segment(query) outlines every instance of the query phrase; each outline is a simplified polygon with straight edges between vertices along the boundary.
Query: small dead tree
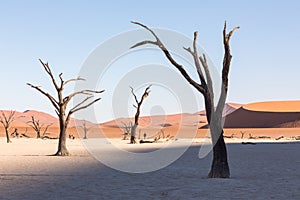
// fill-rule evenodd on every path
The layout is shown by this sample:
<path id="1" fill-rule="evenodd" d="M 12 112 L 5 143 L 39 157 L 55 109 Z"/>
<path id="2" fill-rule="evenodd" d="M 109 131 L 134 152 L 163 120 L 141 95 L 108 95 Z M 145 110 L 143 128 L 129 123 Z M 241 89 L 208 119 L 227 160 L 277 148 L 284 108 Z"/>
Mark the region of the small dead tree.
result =
<path id="1" fill-rule="evenodd" d="M 44 124 L 40 124 L 40 121 L 35 119 L 35 117 L 33 116 L 31 116 L 31 121 L 28 121 L 27 124 L 31 127 L 33 128 L 37 135 L 36 137 L 37 139 L 41 138 L 41 133 L 42 129 L 44 126 Z M 48 124 L 48 126 L 47 124 L 43 132 L 42 137 L 45 136 L 48 129 L 52 124 Z"/>
<path id="2" fill-rule="evenodd" d="M 123 128 L 122 126 L 124 132 L 123 136 L 123 140 L 126 140 L 128 135 L 131 133 L 131 129 L 133 126 L 132 122 L 131 121 L 127 124 L 124 122 L 120 122 L 123 124 Z"/>
<path id="3" fill-rule="evenodd" d="M 7 143 L 11 143 L 11 141 L 9 137 L 9 131 L 11 124 L 15 119 L 14 117 L 15 113 L 15 111 L 10 111 L 8 115 L 6 115 L 3 111 L 1 112 L 0 121 L 3 126 L 5 130 L 6 135 Z"/>
<path id="4" fill-rule="evenodd" d="M 93 94 L 100 93 L 104 92 L 104 90 L 100 91 L 92 90 L 86 90 L 76 91 L 66 96 L 63 96 L 63 92 L 66 85 L 69 83 L 77 81 L 81 81 L 85 80 L 79 77 L 71 79 L 64 81 L 62 77 L 62 73 L 59 74 L 59 82 L 55 79 L 51 70 L 48 64 L 43 62 L 39 60 L 47 74 L 48 74 L 56 90 L 57 98 L 41 89 L 40 86 L 36 86 L 29 83 L 26 84 L 35 89 L 48 98 L 52 104 L 59 119 L 59 128 L 60 126 L 59 138 L 58 151 L 53 155 L 60 156 L 68 156 L 69 154 L 66 145 L 66 133 L 72 114 L 88 107 L 100 100 L 100 98 L 90 101 L 94 97 Z M 67 111 L 67 107 L 70 101 L 77 95 L 83 95 L 87 96 L 83 100 L 73 107 Z"/>
<path id="5" fill-rule="evenodd" d="M 21 138 L 19 137 L 23 138 L 21 137 L 30 138 L 27 134 L 26 136 L 27 130 L 27 129 L 26 127 L 24 133 L 19 133 L 17 128 L 15 128 L 13 132 L 11 134 L 12 138 L 13 137 Z"/>
<path id="6" fill-rule="evenodd" d="M 240 131 L 241 135 L 241 139 L 243 139 L 246 132 L 247 131 Z"/>
<path id="7" fill-rule="evenodd" d="M 131 86 L 131 92 L 134 97 L 136 104 L 132 105 L 136 108 L 136 112 L 134 120 L 134 124 L 131 129 L 131 135 L 130 142 L 131 144 L 135 144 L 136 142 L 136 130 L 138 126 L 139 117 L 140 113 L 141 106 L 144 100 L 145 99 L 149 96 L 150 90 L 151 85 L 149 85 L 145 90 L 139 102 L 138 99 L 135 93 L 134 94 L 134 90 Z"/>
<path id="8" fill-rule="evenodd" d="M 183 48 L 190 53 L 194 60 L 195 65 L 200 83 L 192 79 L 186 71 L 184 66 L 180 64 L 175 60 L 166 47 L 155 33 L 155 32 L 143 24 L 136 22 L 132 22 L 132 23 L 140 26 L 150 32 L 155 39 L 155 41 L 146 40 L 138 43 L 131 47 L 132 48 L 148 44 L 155 45 L 160 48 L 169 61 L 195 89 L 203 95 L 204 99 L 207 119 L 212 137 L 213 149 L 213 159 L 210 171 L 208 177 L 213 178 L 230 178 L 230 173 L 227 158 L 227 153 L 226 146 L 224 141 L 222 123 L 222 113 L 224 108 L 228 90 L 228 76 L 232 57 L 230 53 L 230 47 L 229 42 L 232 35 L 235 30 L 240 28 L 236 27 L 228 33 L 226 31 L 226 23 L 225 21 L 223 32 L 223 43 L 225 51 L 223 61 L 222 78 L 221 93 L 216 107 L 214 104 L 214 98 L 213 81 L 210 72 L 205 54 L 198 56 L 197 43 L 198 32 L 194 32 L 193 48 Z M 202 64 L 203 70 L 201 67 Z"/>
<path id="9" fill-rule="evenodd" d="M 86 120 L 83 120 L 83 122 L 81 126 L 79 126 L 83 129 L 84 135 L 83 139 L 87 139 L 87 135 L 91 128 L 93 128 L 93 126 L 87 127 Z"/>

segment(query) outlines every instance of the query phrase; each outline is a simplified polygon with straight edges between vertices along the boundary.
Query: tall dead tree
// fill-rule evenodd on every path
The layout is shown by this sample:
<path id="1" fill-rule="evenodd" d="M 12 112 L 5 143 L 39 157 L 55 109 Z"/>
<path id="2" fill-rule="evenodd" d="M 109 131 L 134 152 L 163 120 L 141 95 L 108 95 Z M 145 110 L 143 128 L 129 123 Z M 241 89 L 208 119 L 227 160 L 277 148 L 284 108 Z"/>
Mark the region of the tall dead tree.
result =
<path id="1" fill-rule="evenodd" d="M 72 114 L 88 107 L 100 100 L 102 98 L 98 98 L 91 101 L 94 96 L 92 94 L 105 92 L 104 90 L 100 91 L 92 90 L 85 90 L 77 91 L 66 96 L 63 96 L 63 92 L 66 85 L 72 82 L 85 80 L 79 77 L 71 79 L 64 81 L 62 77 L 62 73 L 59 74 L 59 82 L 55 79 L 51 70 L 48 64 L 43 62 L 39 60 L 47 74 L 48 74 L 56 90 L 57 98 L 41 89 L 40 86 L 36 86 L 29 83 L 27 83 L 30 87 L 34 88 L 48 98 L 52 104 L 59 119 L 59 124 L 60 128 L 58 150 L 54 155 L 59 156 L 68 156 L 69 154 L 66 145 L 66 133 L 69 122 Z M 70 101 L 77 95 L 84 95 L 86 96 L 83 100 L 73 107 L 67 111 L 67 107 Z"/>
<path id="2" fill-rule="evenodd" d="M 3 126 L 5 130 L 6 135 L 7 143 L 11 143 L 11 141 L 9 137 L 9 130 L 11 123 L 15 120 L 14 115 L 15 115 L 15 111 L 10 111 L 8 115 L 8 117 L 3 111 L 1 112 L 0 121 Z"/>
<path id="3" fill-rule="evenodd" d="M 131 86 L 131 92 L 134 97 L 136 104 L 137 105 L 132 105 L 136 108 L 136 112 L 134 120 L 134 124 L 131 128 L 131 136 L 130 143 L 132 144 L 136 143 L 136 139 L 135 141 L 136 135 L 136 130 L 138 126 L 139 117 L 140 113 L 141 106 L 144 100 L 145 99 L 147 98 L 150 92 L 150 89 L 151 85 L 149 85 L 145 90 L 139 102 L 138 99 L 135 93 L 134 94 L 134 90 Z"/>
<path id="4" fill-rule="evenodd" d="M 166 57 L 170 62 L 195 89 L 203 95 L 204 99 L 207 119 L 210 129 L 213 146 L 213 159 L 210 171 L 208 177 L 213 178 L 230 178 L 230 172 L 227 157 L 227 151 L 223 136 L 222 117 L 222 113 L 224 108 L 228 90 L 228 77 L 232 56 L 230 53 L 230 47 L 229 42 L 232 35 L 235 30 L 240 29 L 237 26 L 228 33 L 226 31 L 226 23 L 225 21 L 223 32 L 223 43 L 225 52 L 223 60 L 222 77 L 221 93 L 216 106 L 214 104 L 214 96 L 213 81 L 210 72 L 205 54 L 198 56 L 197 43 L 198 32 L 194 32 L 193 47 L 183 48 L 190 53 L 193 58 L 195 66 L 200 82 L 199 83 L 191 78 L 186 71 L 184 66 L 178 63 L 173 57 L 168 50 L 155 33 L 155 32 L 146 26 L 138 22 L 132 22 L 133 24 L 137 24 L 151 33 L 154 37 L 155 41 L 146 40 L 135 44 L 132 48 L 147 44 L 157 45 L 163 52 Z M 202 64 L 203 70 L 201 67 Z"/>
<path id="5" fill-rule="evenodd" d="M 31 121 L 28 121 L 27 124 L 31 127 L 33 128 L 37 135 L 37 137 L 36 135 L 37 139 L 41 138 L 41 133 L 42 129 L 45 125 L 44 124 L 40 124 L 40 121 L 35 119 L 35 117 L 33 116 L 31 116 Z M 44 129 L 42 136 L 44 136 L 46 133 L 48 129 L 52 124 L 48 124 Z"/>

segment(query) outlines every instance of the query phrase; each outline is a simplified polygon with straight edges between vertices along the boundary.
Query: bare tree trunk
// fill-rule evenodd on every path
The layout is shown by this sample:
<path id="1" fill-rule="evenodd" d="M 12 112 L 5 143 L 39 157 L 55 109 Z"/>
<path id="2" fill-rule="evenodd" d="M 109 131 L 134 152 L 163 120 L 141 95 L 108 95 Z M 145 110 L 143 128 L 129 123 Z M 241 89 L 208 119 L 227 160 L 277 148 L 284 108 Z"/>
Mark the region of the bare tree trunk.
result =
<path id="1" fill-rule="evenodd" d="M 211 169 L 208 175 L 209 178 L 229 178 L 230 176 L 230 172 L 227 157 L 227 151 L 223 135 L 223 130 L 221 130 L 221 133 L 217 132 L 211 132 L 213 144 L 213 158 L 211 166 Z M 213 135 L 217 136 L 219 137 L 213 137 Z"/>
<path id="2" fill-rule="evenodd" d="M 64 129 L 60 131 L 59 143 L 58 144 L 58 149 L 55 155 L 58 156 L 69 156 L 69 153 L 66 146 L 66 130 Z"/>
<path id="3" fill-rule="evenodd" d="M 37 139 L 41 138 L 40 133 L 40 131 L 37 131 Z"/>
<path id="4" fill-rule="evenodd" d="M 134 126 L 131 128 L 131 135 L 130 142 L 131 144 L 135 144 L 136 142 L 136 137 L 135 139 L 136 133 L 136 131 L 138 124 L 135 122 Z"/>
<path id="5" fill-rule="evenodd" d="M 222 116 L 223 110 L 218 112 L 214 112 L 213 109 L 213 102 L 211 101 L 212 97 L 208 94 L 205 99 L 206 115 L 210 130 L 213 148 L 213 158 L 210 171 L 208 175 L 209 178 L 229 178 L 230 176 L 230 171 L 228 162 L 227 157 L 227 151 L 226 146 L 223 135 L 224 132 L 222 128 Z"/>
<path id="6" fill-rule="evenodd" d="M 8 129 L 5 129 L 6 135 L 7 143 L 11 143 L 11 141 L 9 137 Z"/>
<path id="7" fill-rule="evenodd" d="M 68 156 L 69 154 L 69 153 L 66 146 L 66 135 L 67 135 L 66 133 L 67 129 L 66 122 L 65 120 L 60 118 L 59 120 L 60 126 L 60 131 L 59 138 L 58 149 L 55 155 L 58 156 Z"/>
<path id="8" fill-rule="evenodd" d="M 84 129 L 84 135 L 83 139 L 87 139 L 87 130 Z"/>

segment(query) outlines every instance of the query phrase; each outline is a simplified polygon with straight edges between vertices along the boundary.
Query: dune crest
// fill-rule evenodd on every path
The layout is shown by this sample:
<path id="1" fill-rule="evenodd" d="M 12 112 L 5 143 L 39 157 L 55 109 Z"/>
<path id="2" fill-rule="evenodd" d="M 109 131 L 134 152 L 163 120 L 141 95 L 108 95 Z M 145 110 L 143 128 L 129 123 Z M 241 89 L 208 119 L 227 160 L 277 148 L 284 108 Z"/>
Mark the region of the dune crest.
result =
<path id="1" fill-rule="evenodd" d="M 300 112 L 300 101 L 296 101 L 277 101 L 259 102 L 247 104 L 243 106 L 244 109 L 254 111 L 273 112 Z"/>

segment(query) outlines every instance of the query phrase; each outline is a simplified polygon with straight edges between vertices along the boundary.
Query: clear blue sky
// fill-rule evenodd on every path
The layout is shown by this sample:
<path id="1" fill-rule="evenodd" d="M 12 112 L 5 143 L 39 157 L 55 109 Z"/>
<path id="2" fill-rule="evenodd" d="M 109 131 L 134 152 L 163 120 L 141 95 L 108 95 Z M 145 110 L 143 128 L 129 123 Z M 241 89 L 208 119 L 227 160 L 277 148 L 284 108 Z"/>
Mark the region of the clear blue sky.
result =
<path id="1" fill-rule="evenodd" d="M 140 21 L 152 27 L 165 28 L 177 31 L 187 36 L 192 36 L 194 31 L 199 31 L 199 43 L 205 49 L 216 66 L 220 69 L 223 55 L 222 38 L 222 31 L 224 20 L 228 21 L 228 28 L 238 25 L 242 28 L 236 32 L 232 39 L 231 44 L 233 59 L 230 75 L 230 82 L 228 102 L 247 103 L 257 101 L 300 99 L 299 87 L 300 83 L 300 66 L 299 61 L 300 49 L 300 5 L 299 1 L 257 1 L 219 1 L 215 0 L 209 1 L 173 1 L 169 0 L 135 1 L 131 0 L 121 1 L 43 1 L 33 0 L 21 1 L 8 0 L 0 2 L 0 44 L 1 90 L 0 109 L 11 109 L 21 111 L 28 109 L 33 109 L 55 114 L 49 102 L 40 94 L 27 86 L 27 82 L 42 85 L 44 89 L 51 91 L 52 86 L 39 63 L 38 58 L 48 61 L 56 74 L 63 72 L 66 78 L 76 77 L 83 63 L 90 53 L 100 44 L 113 36 L 126 31 L 138 28 L 129 22 L 133 20 Z M 112 116 L 106 113 L 109 108 L 108 102 L 104 100 L 97 105 L 101 113 L 100 121 L 110 120 Z M 170 108 L 165 108 L 167 112 L 176 113 L 178 108 L 170 106 Z M 105 85 L 99 88 L 108 89 Z M 167 100 L 161 104 L 168 104 Z M 148 114 L 146 110 L 144 114 Z"/>

